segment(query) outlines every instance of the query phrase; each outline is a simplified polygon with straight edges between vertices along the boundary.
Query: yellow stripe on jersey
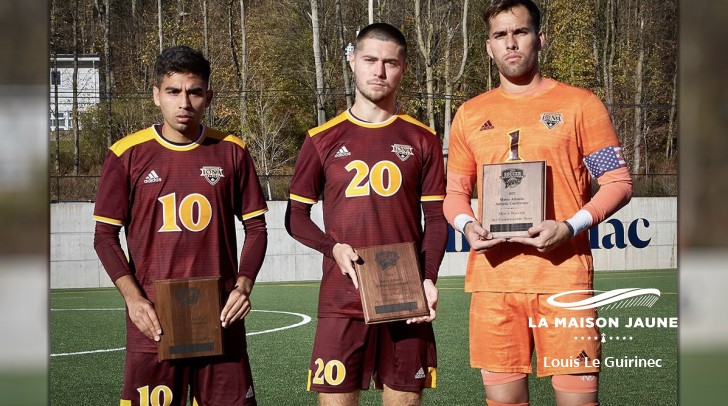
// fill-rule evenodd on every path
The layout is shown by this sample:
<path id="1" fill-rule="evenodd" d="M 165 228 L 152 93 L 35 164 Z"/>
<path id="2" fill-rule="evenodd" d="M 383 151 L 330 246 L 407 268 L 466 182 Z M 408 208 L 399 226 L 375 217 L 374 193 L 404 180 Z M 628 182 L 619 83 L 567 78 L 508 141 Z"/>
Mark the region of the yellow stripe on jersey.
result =
<path id="1" fill-rule="evenodd" d="M 437 368 L 435 367 L 428 367 L 428 370 L 426 376 L 425 387 L 433 389 L 437 387 Z"/>
<path id="2" fill-rule="evenodd" d="M 436 134 L 436 131 L 430 127 L 410 116 L 405 114 L 398 114 L 397 116 L 402 119 L 408 122 L 419 126 L 426 129 L 433 134 Z"/>
<path id="3" fill-rule="evenodd" d="M 245 149 L 246 147 L 246 143 L 240 138 L 234 135 L 228 135 L 222 140 L 225 141 L 234 143 L 238 145 L 242 148 Z"/>
<path id="4" fill-rule="evenodd" d="M 145 129 L 144 129 L 127 136 L 121 139 L 112 145 L 110 149 L 117 157 L 122 155 L 125 151 L 132 147 L 145 142 L 155 139 L 157 135 L 155 131 L 150 127 Z"/>
<path id="5" fill-rule="evenodd" d="M 197 140 L 188 144 L 181 145 L 173 143 L 166 139 L 153 127 L 152 128 L 156 136 L 156 138 L 159 144 L 165 148 L 174 151 L 184 152 L 192 150 L 196 148 L 200 145 L 207 135 L 209 131 L 205 126 Z"/>
<path id="6" fill-rule="evenodd" d="M 376 123 L 366 122 L 361 120 L 357 118 L 347 110 L 345 113 L 347 116 L 349 121 L 361 127 L 368 128 L 381 128 L 389 125 L 399 116 L 395 114 L 386 120 L 382 122 Z"/>
<path id="7" fill-rule="evenodd" d="M 422 196 L 420 200 L 421 202 L 436 201 L 442 201 L 445 199 L 445 195 L 432 195 L 428 196 Z"/>
<path id="8" fill-rule="evenodd" d="M 309 137 L 312 137 L 340 123 L 347 120 L 347 114 L 348 113 L 344 112 L 323 124 L 308 131 Z"/>
<path id="9" fill-rule="evenodd" d="M 231 142 L 239 146 L 244 149 L 246 148 L 246 144 L 244 140 L 232 134 L 225 133 L 217 130 L 211 129 L 206 127 L 206 136 L 224 141 Z"/>
<path id="10" fill-rule="evenodd" d="M 120 399 L 120 406 L 131 406 L 132 404 L 131 400 Z"/>
<path id="11" fill-rule="evenodd" d="M 302 196 L 291 193 L 289 197 L 292 200 L 307 204 L 315 204 L 319 201 L 315 199 L 310 199 Z"/>
<path id="12" fill-rule="evenodd" d="M 93 218 L 96 221 L 112 225 L 118 226 L 122 226 L 123 222 L 119 220 L 105 217 L 101 216 L 98 216 L 94 215 Z"/>
<path id="13" fill-rule="evenodd" d="M 268 211 L 267 207 L 250 213 L 244 214 L 242 216 L 242 220 L 246 220 L 260 215 Z"/>

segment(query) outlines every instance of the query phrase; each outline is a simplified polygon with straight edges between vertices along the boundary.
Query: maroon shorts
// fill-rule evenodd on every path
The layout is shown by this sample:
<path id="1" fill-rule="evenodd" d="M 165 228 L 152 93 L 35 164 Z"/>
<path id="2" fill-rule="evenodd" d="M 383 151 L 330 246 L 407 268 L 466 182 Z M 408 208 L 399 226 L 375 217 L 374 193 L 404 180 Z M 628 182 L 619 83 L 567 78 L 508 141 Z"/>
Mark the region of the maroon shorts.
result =
<path id="1" fill-rule="evenodd" d="M 186 360 L 178 360 L 159 362 L 156 353 L 127 352 L 124 373 L 124 383 L 120 405 L 125 406 L 158 405 L 185 406 L 189 385 L 193 398 L 192 405 L 257 405 L 247 352 L 243 351 L 243 355 L 219 357 L 210 357 Z"/>
<path id="2" fill-rule="evenodd" d="M 327 393 L 345 393 L 368 388 L 372 378 L 376 388 L 381 389 L 383 384 L 396 391 L 421 392 L 424 387 L 432 388 L 436 387 L 436 348 L 432 325 L 428 323 L 408 325 L 404 322 L 394 322 L 370 325 L 359 319 L 337 318 L 319 318 L 316 333 L 308 377 L 308 390 Z"/>

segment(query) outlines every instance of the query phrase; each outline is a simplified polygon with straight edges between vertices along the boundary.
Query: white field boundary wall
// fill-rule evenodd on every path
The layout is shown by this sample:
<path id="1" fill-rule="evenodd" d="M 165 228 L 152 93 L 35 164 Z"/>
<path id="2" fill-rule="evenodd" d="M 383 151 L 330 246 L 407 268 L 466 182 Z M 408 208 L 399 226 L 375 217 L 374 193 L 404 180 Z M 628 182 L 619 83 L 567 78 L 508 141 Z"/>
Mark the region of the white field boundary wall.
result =
<path id="1" fill-rule="evenodd" d="M 630 204 L 598 226 L 589 230 L 596 271 L 609 270 L 659 269 L 677 267 L 677 198 L 633 198 Z M 51 203 L 50 268 L 50 288 L 92 288 L 113 286 L 93 249 L 93 203 Z M 273 281 L 321 280 L 321 254 L 300 244 L 288 235 L 284 226 L 285 201 L 269 201 L 266 216 L 268 227 L 268 246 L 265 260 L 257 280 L 266 282 Z M 464 275 L 468 246 L 462 235 L 450 228 L 446 254 L 440 269 L 440 276 Z M 315 204 L 312 211 L 313 220 L 322 228 L 321 204 Z M 238 223 L 238 248 L 241 248 L 244 235 L 242 224 Z M 122 245 L 126 246 L 123 232 L 121 232 Z"/>

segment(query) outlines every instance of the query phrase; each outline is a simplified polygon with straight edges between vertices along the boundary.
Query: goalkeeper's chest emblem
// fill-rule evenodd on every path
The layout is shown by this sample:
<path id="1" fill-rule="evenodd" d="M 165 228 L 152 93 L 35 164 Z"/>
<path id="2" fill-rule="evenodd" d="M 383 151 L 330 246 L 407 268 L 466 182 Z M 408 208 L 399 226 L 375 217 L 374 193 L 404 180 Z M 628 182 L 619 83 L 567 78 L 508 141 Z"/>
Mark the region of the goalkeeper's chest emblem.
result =
<path id="1" fill-rule="evenodd" d="M 223 173 L 223 169 L 221 167 L 213 166 L 204 166 L 200 168 L 201 172 L 201 176 L 205 178 L 210 184 L 214 186 L 220 179 L 220 178 L 224 177 Z"/>
<path id="2" fill-rule="evenodd" d="M 392 150 L 391 152 L 395 153 L 400 159 L 402 161 L 406 161 L 409 157 L 413 155 L 413 147 L 408 145 L 396 144 L 394 144 L 390 146 L 392 146 Z"/>
<path id="3" fill-rule="evenodd" d="M 563 122 L 563 115 L 560 113 L 542 113 L 540 117 L 541 122 L 549 129 L 553 129 L 556 126 Z"/>

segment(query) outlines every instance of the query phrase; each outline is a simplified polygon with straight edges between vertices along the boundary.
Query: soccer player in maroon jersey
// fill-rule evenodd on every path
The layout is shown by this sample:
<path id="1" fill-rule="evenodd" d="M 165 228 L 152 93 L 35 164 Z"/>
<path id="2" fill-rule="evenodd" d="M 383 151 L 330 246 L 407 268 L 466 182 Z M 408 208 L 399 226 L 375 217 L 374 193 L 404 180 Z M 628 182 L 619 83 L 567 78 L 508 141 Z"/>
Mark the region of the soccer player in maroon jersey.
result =
<path id="1" fill-rule="evenodd" d="M 96 223 L 94 245 L 102 264 L 126 302 L 126 358 L 121 405 L 142 405 L 155 404 L 186 405 L 189 385 L 193 404 L 238 405 L 256 405 L 256 400 L 246 346 L 244 318 L 251 309 L 249 296 L 265 255 L 267 236 L 264 214 L 267 208 L 249 152 L 240 138 L 205 127 L 201 122 L 205 108 L 210 104 L 213 95 L 208 86 L 211 66 L 201 53 L 186 46 L 176 46 L 165 50 L 158 56 L 155 67 L 157 82 L 153 90 L 154 103 L 161 109 L 163 122 L 125 137 L 111 146 L 104 163 L 94 211 Z M 163 333 L 154 306 L 154 280 L 220 275 L 225 299 L 220 321 L 223 328 L 225 355 L 217 357 L 158 362 L 156 342 Z M 245 238 L 238 266 L 235 218 L 243 221 Z M 124 227 L 128 250 L 128 261 L 120 244 L 119 231 Z"/>
<path id="2" fill-rule="evenodd" d="M 372 378 L 377 388 L 383 388 L 383 404 L 419 404 L 423 387 L 434 387 L 436 382 L 436 349 L 431 321 L 435 319 L 438 294 L 435 284 L 447 241 L 447 226 L 442 211 L 444 188 L 443 158 L 439 138 L 433 130 L 409 116 L 396 112 L 396 90 L 407 66 L 405 38 L 398 29 L 388 24 L 376 23 L 363 28 L 358 35 L 350 65 L 356 80 L 356 98 L 353 107 L 328 122 L 308 132 L 296 163 L 286 217 L 286 229 L 296 240 L 323 253 L 323 273 L 319 297 L 317 329 L 309 371 L 308 388 L 318 392 L 320 405 L 356 405 L 361 389 L 368 389 Z M 414 241 L 419 249 L 426 295 L 430 312 L 428 316 L 405 321 L 371 325 L 365 325 L 356 276 L 352 263 L 359 258 L 353 248 Z M 325 233 L 311 220 L 310 210 L 322 195 Z M 424 231 L 421 221 L 424 213 Z"/>

